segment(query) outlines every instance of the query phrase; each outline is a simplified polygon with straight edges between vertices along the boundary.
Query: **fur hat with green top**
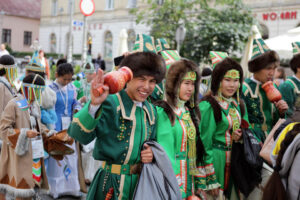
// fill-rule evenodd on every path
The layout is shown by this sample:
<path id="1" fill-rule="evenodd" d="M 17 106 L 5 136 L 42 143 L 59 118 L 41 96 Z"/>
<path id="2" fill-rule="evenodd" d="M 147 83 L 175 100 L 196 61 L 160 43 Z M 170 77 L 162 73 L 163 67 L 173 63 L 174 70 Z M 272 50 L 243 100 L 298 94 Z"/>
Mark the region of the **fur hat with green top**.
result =
<path id="1" fill-rule="evenodd" d="M 267 67 L 272 64 L 276 64 L 278 67 L 280 62 L 278 54 L 274 51 L 270 49 L 269 48 L 261 38 L 257 39 L 254 39 L 253 42 L 253 46 L 252 57 L 250 61 L 248 63 L 248 70 L 253 73 L 261 70 Z"/>
<path id="2" fill-rule="evenodd" d="M 294 53 L 293 57 L 290 62 L 290 66 L 294 73 L 297 73 L 297 68 L 300 68 L 300 42 L 294 42 L 292 43 L 293 49 L 293 55 Z"/>

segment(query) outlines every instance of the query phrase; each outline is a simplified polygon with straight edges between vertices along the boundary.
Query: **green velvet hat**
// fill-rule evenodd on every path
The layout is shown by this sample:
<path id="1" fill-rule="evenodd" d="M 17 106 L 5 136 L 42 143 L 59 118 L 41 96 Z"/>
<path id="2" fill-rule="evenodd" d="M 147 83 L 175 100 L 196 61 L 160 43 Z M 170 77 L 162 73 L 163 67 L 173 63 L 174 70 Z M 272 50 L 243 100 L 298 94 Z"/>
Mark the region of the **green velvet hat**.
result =
<path id="1" fill-rule="evenodd" d="M 167 70 L 170 68 L 171 64 L 175 62 L 176 61 L 180 60 L 180 58 L 181 58 L 176 50 L 164 50 L 166 51 L 161 51 L 160 53 L 165 61 Z"/>
<path id="2" fill-rule="evenodd" d="M 259 38 L 258 39 L 254 39 L 253 42 L 253 46 L 252 55 L 251 59 L 253 59 L 259 56 L 260 55 L 261 55 L 268 51 L 271 51 L 268 46 L 267 46 L 263 40 L 264 39 Z"/>
<path id="3" fill-rule="evenodd" d="M 216 65 L 225 58 L 229 56 L 228 55 L 226 52 L 216 51 L 211 51 L 209 52 L 210 56 L 213 66 L 214 69 Z"/>
<path id="4" fill-rule="evenodd" d="M 300 53 L 300 42 L 294 42 L 292 43 L 293 49 L 293 54 L 295 55 L 299 53 Z"/>
<path id="5" fill-rule="evenodd" d="M 164 38 L 159 38 L 155 40 L 155 44 L 156 50 L 157 53 L 165 50 L 169 50 L 170 48 L 169 44 L 167 42 Z"/>
<path id="6" fill-rule="evenodd" d="M 153 37 L 145 34 L 137 34 L 136 40 L 134 45 L 133 52 L 152 52 L 156 53 L 155 42 Z"/>

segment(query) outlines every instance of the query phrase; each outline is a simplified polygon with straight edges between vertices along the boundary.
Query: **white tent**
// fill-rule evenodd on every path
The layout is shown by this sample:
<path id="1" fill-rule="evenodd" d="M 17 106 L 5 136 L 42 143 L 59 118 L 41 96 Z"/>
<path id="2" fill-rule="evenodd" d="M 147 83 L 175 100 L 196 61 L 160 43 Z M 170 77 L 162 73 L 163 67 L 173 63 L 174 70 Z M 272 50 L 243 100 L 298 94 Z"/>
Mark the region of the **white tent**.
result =
<path id="1" fill-rule="evenodd" d="M 261 38 L 261 35 L 256 25 L 253 25 L 251 28 L 251 34 L 248 38 L 248 41 L 245 47 L 244 53 L 241 61 L 241 65 L 243 69 L 244 73 L 244 77 L 246 77 L 250 76 L 250 72 L 248 70 L 248 62 L 251 58 L 252 56 L 253 40 L 256 38 Z"/>
<path id="2" fill-rule="evenodd" d="M 279 55 L 281 59 L 283 58 L 287 59 L 292 57 L 293 56 L 292 49 L 292 42 L 296 42 L 296 41 L 300 42 L 300 27 L 297 27 L 286 32 L 285 34 L 281 35 L 265 40 L 266 43 L 269 48 L 276 51 Z"/>

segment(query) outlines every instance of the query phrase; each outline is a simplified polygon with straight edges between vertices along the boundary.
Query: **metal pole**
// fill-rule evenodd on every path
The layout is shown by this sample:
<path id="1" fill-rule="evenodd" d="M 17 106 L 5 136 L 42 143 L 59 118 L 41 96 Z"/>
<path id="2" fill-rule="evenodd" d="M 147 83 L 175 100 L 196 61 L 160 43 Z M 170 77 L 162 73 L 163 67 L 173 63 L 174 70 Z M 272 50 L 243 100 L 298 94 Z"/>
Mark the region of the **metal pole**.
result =
<path id="1" fill-rule="evenodd" d="M 83 40 L 82 49 L 82 63 L 84 64 L 86 62 L 87 54 L 87 16 L 84 16 L 83 32 L 83 38 L 82 42 Z"/>
<path id="2" fill-rule="evenodd" d="M 59 58 L 61 58 L 61 53 L 62 55 L 61 48 L 61 38 L 62 32 L 61 34 L 62 24 L 62 18 L 63 8 L 60 8 L 59 12 L 60 10 L 60 22 L 59 37 L 59 50 L 58 55 L 59 53 Z"/>
<path id="3" fill-rule="evenodd" d="M 72 46 L 73 38 L 73 13 L 74 9 L 73 11 L 73 6 L 74 0 L 69 0 L 70 6 L 70 20 L 69 35 L 68 53 L 68 57 L 67 60 L 69 63 L 72 62 L 72 58 L 73 50 Z"/>

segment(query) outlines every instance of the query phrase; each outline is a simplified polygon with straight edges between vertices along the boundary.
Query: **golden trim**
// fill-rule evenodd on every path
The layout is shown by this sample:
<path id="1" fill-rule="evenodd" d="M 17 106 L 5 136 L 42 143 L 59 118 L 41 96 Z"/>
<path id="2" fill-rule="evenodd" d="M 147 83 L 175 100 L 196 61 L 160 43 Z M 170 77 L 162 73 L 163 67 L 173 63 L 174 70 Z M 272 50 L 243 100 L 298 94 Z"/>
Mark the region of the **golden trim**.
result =
<path id="1" fill-rule="evenodd" d="M 119 93 L 116 94 L 116 95 L 119 101 L 120 106 L 121 110 L 122 117 L 125 119 L 133 121 L 135 117 L 136 104 L 133 103 L 133 106 L 129 117 L 127 116 L 125 110 L 124 105 L 121 98 Z"/>
<path id="2" fill-rule="evenodd" d="M 153 116 L 151 120 L 151 117 L 148 110 L 146 106 L 144 104 L 143 109 L 147 114 L 149 121 L 150 125 L 153 125 L 155 122 L 155 118 L 153 110 L 151 105 L 149 105 L 150 109 L 151 109 L 152 115 Z"/>
<path id="3" fill-rule="evenodd" d="M 119 191 L 120 193 L 118 199 L 121 200 L 122 200 L 124 187 L 125 177 L 125 175 L 119 175 L 121 176 L 120 180 Z"/>
<path id="4" fill-rule="evenodd" d="M 248 88 L 247 89 L 245 92 L 244 94 L 246 97 L 246 94 L 245 94 L 248 90 L 250 92 L 250 96 L 253 98 L 257 98 L 258 97 L 258 93 L 259 85 L 260 84 L 256 83 L 255 93 L 253 95 L 253 93 L 250 86 L 245 82 L 244 81 L 244 85 Z"/>
<path id="5" fill-rule="evenodd" d="M 79 127 L 80 125 L 80 127 L 83 131 L 87 133 L 92 133 L 90 132 L 94 131 L 95 127 L 94 129 L 88 129 L 85 127 L 84 126 L 80 121 L 79 118 L 74 118 L 73 121 L 73 123 L 76 123 Z"/>
<path id="6" fill-rule="evenodd" d="M 124 164 L 128 164 L 129 161 L 131 156 L 134 144 L 135 131 L 136 127 L 136 118 L 134 118 L 131 131 L 130 138 L 129 148 L 127 152 L 126 158 L 124 162 Z"/>
<path id="7" fill-rule="evenodd" d="M 298 94 L 300 94 L 300 91 L 299 91 L 297 86 L 293 80 L 288 78 L 287 81 L 291 82 L 293 84 L 295 93 Z"/>
<path id="8" fill-rule="evenodd" d="M 261 94 L 259 94 L 260 104 L 260 110 L 262 114 L 264 121 L 263 120 L 263 125 L 266 124 L 266 119 L 265 115 L 263 111 L 263 100 Z M 264 130 L 262 131 L 266 134 L 264 135 L 267 136 L 266 130 L 265 132 Z M 273 113 L 270 114 L 273 115 Z M 270 106 L 272 107 L 272 105 Z M 271 109 L 272 112 L 272 108 Z"/>
<path id="9" fill-rule="evenodd" d="M 148 132 L 147 129 L 147 122 L 146 118 L 147 120 L 146 113 L 145 111 L 144 113 L 144 123 L 145 131 L 145 135 L 144 142 L 147 138 L 148 133 L 147 135 Z"/>

